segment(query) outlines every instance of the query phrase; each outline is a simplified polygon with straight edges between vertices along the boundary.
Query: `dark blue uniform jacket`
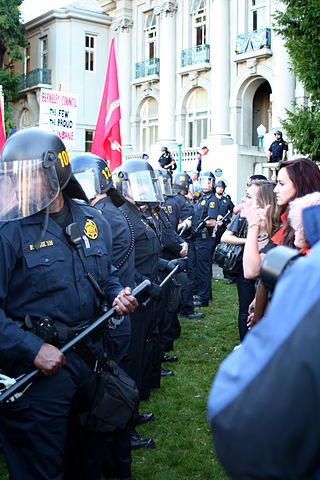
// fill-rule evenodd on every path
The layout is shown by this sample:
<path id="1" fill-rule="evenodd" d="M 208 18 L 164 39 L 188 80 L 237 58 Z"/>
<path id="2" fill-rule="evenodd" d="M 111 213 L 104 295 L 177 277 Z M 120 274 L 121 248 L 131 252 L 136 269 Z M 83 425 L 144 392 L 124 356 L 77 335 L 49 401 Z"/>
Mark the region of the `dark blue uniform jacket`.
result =
<path id="1" fill-rule="evenodd" d="M 119 208 L 114 205 L 110 197 L 104 197 L 95 204 L 95 208 L 99 210 L 110 225 L 112 233 L 112 262 L 113 266 L 117 267 L 118 272 L 117 272 L 120 282 L 124 287 L 129 286 L 132 290 L 135 285 L 135 266 L 134 232 L 130 233 L 128 222 L 124 215 Z M 129 315 L 127 315 L 116 329 L 110 331 L 110 336 L 116 336 L 130 333 L 130 322 Z M 133 243 L 133 249 L 130 248 L 132 241 Z"/>
<path id="2" fill-rule="evenodd" d="M 94 319 L 98 313 L 99 299 L 91 284 L 85 276 L 83 267 L 75 249 L 70 246 L 62 228 L 50 218 L 47 230 L 39 250 L 35 250 L 34 246 L 42 231 L 43 213 L 39 213 L 30 217 L 20 220 L 0 224 L 0 336 L 1 354 L 5 357 L 31 364 L 44 341 L 35 335 L 20 328 L 15 320 L 24 318 L 28 314 L 40 317 L 47 315 L 53 319 L 58 319 L 69 326 L 74 326 L 85 321 Z M 70 200 L 70 206 L 73 219 L 79 226 L 82 233 L 82 248 L 86 270 L 90 272 L 105 292 L 110 303 L 122 288 L 111 264 L 112 239 L 110 226 L 96 209 Z"/>
<path id="3" fill-rule="evenodd" d="M 283 151 L 288 151 L 288 144 L 282 139 L 279 141 L 275 140 L 270 146 L 269 151 L 271 152 L 272 156 L 271 160 L 277 161 L 281 160 L 283 155 Z"/>
<path id="4" fill-rule="evenodd" d="M 176 230 L 180 220 L 184 221 L 184 220 L 193 215 L 194 211 L 193 204 L 183 195 L 179 193 L 174 197 L 169 197 L 166 201 L 164 207 L 165 210 L 168 215 L 168 217 L 174 228 Z"/>
<path id="5" fill-rule="evenodd" d="M 216 201 L 216 196 L 212 193 L 204 195 L 201 195 L 198 202 L 194 206 L 194 216 L 192 221 L 195 228 L 200 224 L 201 220 L 208 216 L 212 219 L 217 219 L 219 212 L 219 207 Z"/>
<path id="6" fill-rule="evenodd" d="M 306 236 L 314 247 L 309 255 L 297 261 L 284 272 L 277 284 L 267 314 L 246 336 L 240 348 L 230 354 L 222 364 L 214 381 L 208 401 L 208 415 L 218 456 L 230 476 L 235 479 L 319 479 L 320 457 L 320 368 L 319 364 L 320 320 L 320 205 L 303 211 Z"/>
<path id="7" fill-rule="evenodd" d="M 159 259 L 160 245 L 160 240 L 152 227 L 149 224 L 146 216 L 133 205 L 129 201 L 119 208 L 126 213 L 129 217 L 133 226 L 135 237 L 135 277 L 136 283 L 139 283 L 148 277 L 151 281 L 155 281 L 157 277 Z"/>

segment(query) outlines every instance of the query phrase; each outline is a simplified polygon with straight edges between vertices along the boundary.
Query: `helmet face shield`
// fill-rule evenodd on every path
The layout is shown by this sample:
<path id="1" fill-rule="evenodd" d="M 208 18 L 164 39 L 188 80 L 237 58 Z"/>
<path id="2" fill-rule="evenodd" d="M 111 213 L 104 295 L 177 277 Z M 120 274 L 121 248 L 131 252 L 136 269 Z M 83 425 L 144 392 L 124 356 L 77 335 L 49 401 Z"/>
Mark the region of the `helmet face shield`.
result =
<path id="1" fill-rule="evenodd" d="M 80 184 L 86 195 L 89 200 L 91 200 L 97 196 L 95 195 L 102 193 L 100 190 L 99 180 L 97 175 L 94 169 L 86 169 L 85 171 L 73 173 L 76 180 Z"/>
<path id="2" fill-rule="evenodd" d="M 6 221 L 15 220 L 28 217 L 44 209 L 52 203 L 58 196 L 60 189 L 57 173 L 54 164 L 44 169 L 42 159 L 36 159 L 32 160 L 19 160 L 0 163 L 0 189 L 1 193 L 0 204 L 0 221 Z"/>
<path id="3" fill-rule="evenodd" d="M 110 170 L 105 161 L 105 160 L 91 153 L 85 153 L 71 159 L 72 171 L 73 175 L 84 191 L 88 199 L 92 200 L 98 195 L 105 193 L 110 189 L 114 187 Z"/>
<path id="4" fill-rule="evenodd" d="M 160 183 L 162 180 L 162 186 L 161 184 L 163 194 L 166 196 L 172 196 L 172 191 L 171 182 L 169 176 L 162 176 L 164 177 L 160 177 Z"/>
<path id="5" fill-rule="evenodd" d="M 167 172 L 163 173 L 159 168 L 156 172 L 158 174 L 161 190 L 164 197 L 169 197 L 173 196 L 171 182 L 171 177 L 169 173 Z"/>
<path id="6" fill-rule="evenodd" d="M 164 201 L 159 180 L 155 173 L 148 170 L 141 170 L 143 171 L 133 172 L 128 174 L 128 178 L 122 181 L 122 192 L 123 196 L 132 201 L 138 205 L 150 204 L 154 206 L 158 205 Z"/>
<path id="7" fill-rule="evenodd" d="M 200 189 L 201 187 L 202 191 L 207 192 L 213 189 L 215 183 L 214 182 L 214 178 L 211 177 L 206 175 L 201 175 L 199 179 Z"/>

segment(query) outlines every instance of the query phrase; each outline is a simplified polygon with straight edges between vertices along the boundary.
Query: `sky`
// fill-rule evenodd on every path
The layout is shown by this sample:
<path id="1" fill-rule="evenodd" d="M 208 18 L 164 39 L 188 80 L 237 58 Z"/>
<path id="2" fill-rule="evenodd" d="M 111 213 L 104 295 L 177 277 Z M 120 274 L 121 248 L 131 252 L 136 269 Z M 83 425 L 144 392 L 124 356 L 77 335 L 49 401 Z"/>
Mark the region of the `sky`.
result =
<path id="1" fill-rule="evenodd" d="M 27 22 L 40 15 L 54 8 L 59 8 L 66 5 L 72 3 L 72 0 L 42 0 L 42 3 L 38 0 L 24 0 L 21 6 L 21 10 L 24 22 Z"/>

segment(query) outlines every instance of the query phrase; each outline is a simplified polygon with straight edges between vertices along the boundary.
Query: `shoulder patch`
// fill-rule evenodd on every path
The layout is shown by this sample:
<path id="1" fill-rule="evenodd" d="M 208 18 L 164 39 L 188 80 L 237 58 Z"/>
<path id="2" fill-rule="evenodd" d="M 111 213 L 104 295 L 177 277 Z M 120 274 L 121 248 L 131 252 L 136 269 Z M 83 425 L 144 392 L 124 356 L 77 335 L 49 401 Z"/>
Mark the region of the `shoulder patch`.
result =
<path id="1" fill-rule="evenodd" d="M 215 208 L 215 202 L 210 202 L 209 205 L 210 208 Z"/>

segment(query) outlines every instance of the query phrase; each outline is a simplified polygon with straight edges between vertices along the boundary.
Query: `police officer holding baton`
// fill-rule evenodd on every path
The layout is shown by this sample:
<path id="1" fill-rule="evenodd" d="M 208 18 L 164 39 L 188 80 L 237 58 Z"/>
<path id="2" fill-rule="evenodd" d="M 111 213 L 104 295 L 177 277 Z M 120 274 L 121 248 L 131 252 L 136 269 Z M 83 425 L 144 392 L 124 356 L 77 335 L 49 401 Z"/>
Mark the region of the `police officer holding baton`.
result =
<path id="1" fill-rule="evenodd" d="M 96 335 L 79 348 L 64 355 L 58 348 L 99 316 L 101 304 L 116 305 L 117 313 L 121 315 L 133 312 L 137 305 L 136 299 L 130 295 L 131 289 L 123 289 L 111 264 L 111 229 L 96 209 L 76 201 L 72 198 L 87 199 L 83 191 L 72 175 L 70 162 L 65 146 L 57 135 L 35 128 L 22 130 L 9 138 L 2 150 L 0 166 L 0 180 L 2 187 L 2 197 L 10 200 L 10 207 L 0 209 L 0 260 L 2 268 L 0 274 L 0 315 L 1 371 L 11 377 L 17 377 L 37 367 L 44 375 L 31 385 L 19 399 L 12 403 L 1 405 L 0 432 L 11 478 L 17 480 L 85 478 L 100 478 L 99 472 L 88 469 L 86 453 L 88 445 L 84 445 L 68 426 L 71 412 L 75 405 L 86 410 L 94 395 L 96 383 L 95 365 L 104 351 L 100 335 Z M 73 242 L 70 226 L 76 224 L 80 230 L 78 249 Z M 69 454 L 63 458 L 67 443 L 70 447 Z M 55 345 L 50 342 L 53 337 L 61 339 Z M 86 442 L 91 441 L 88 434 Z"/>

